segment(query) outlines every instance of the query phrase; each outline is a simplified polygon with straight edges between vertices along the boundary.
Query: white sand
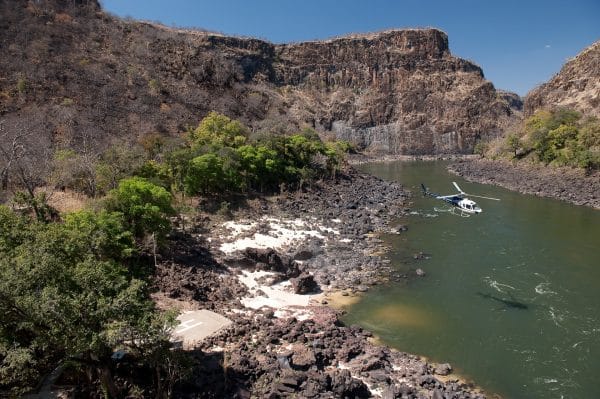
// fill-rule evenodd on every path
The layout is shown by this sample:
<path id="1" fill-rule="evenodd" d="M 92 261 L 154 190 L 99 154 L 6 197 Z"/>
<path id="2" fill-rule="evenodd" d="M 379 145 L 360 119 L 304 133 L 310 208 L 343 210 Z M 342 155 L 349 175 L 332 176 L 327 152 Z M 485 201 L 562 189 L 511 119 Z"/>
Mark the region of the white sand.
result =
<path id="1" fill-rule="evenodd" d="M 339 235 L 339 231 L 316 223 L 309 223 L 303 219 L 285 220 L 263 217 L 260 222 L 267 224 L 269 228 L 268 234 L 260 233 L 255 233 L 250 236 L 240 237 L 259 224 L 256 222 L 227 222 L 222 225 L 230 232 L 229 237 L 221 237 L 225 242 L 220 246 L 220 250 L 226 254 L 230 254 L 236 251 L 243 250 L 247 248 L 257 248 L 264 249 L 268 248 L 279 249 L 305 240 L 311 237 L 325 239 L 323 232 Z"/>
<path id="2" fill-rule="evenodd" d="M 223 223 L 223 227 L 233 232 L 234 235 L 240 235 L 240 234 L 249 230 L 255 227 L 258 224 L 255 222 L 239 222 L 230 221 Z"/>
<path id="3" fill-rule="evenodd" d="M 279 249 L 299 244 L 310 238 L 326 239 L 327 234 L 340 235 L 339 231 L 319 224 L 317 220 L 289 219 L 280 219 L 264 216 L 258 221 L 251 221 L 227 222 L 222 225 L 226 230 L 226 236 L 220 236 L 223 242 L 219 248 L 223 253 L 228 254 L 248 248 L 255 248 L 264 249 L 268 248 Z M 266 306 L 274 309 L 275 317 L 282 318 L 295 317 L 301 321 L 313 317 L 312 311 L 306 307 L 313 301 L 321 300 L 322 294 L 299 295 L 292 292 L 291 283 L 286 281 L 270 286 L 265 284 L 260 284 L 255 280 L 268 276 L 274 276 L 274 273 L 261 271 L 252 272 L 242 271 L 238 278 L 250 290 L 250 296 L 241 299 L 241 303 L 247 308 L 254 309 L 259 309 Z M 260 233 L 251 233 L 259 224 L 266 227 L 267 232 L 262 228 Z M 260 290 L 265 295 L 257 294 Z"/>
<path id="4" fill-rule="evenodd" d="M 255 280 L 264 276 L 274 275 L 274 273 L 262 271 L 251 272 L 247 271 L 242 271 L 242 275 L 238 277 L 243 284 L 247 286 L 250 292 L 255 297 L 246 297 L 241 299 L 242 304 L 248 308 L 259 309 L 265 306 L 275 309 L 275 317 L 281 318 L 294 317 L 301 319 L 307 319 L 313 316 L 309 310 L 303 308 L 308 306 L 310 302 L 320 296 L 320 294 L 315 294 L 301 295 L 291 292 L 291 282 L 285 281 L 271 286 L 261 285 Z M 256 294 L 260 289 L 266 296 Z"/>

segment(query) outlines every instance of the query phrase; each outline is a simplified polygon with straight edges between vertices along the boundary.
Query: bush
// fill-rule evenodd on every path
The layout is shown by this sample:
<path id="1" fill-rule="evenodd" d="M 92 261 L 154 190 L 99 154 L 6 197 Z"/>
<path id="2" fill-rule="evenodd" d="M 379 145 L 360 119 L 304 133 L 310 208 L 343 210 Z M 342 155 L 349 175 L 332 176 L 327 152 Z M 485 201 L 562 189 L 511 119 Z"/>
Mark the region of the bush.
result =
<path id="1" fill-rule="evenodd" d="M 110 257 L 112 253 L 121 256 L 121 245 L 127 235 L 120 227 L 117 216 L 107 213 L 101 214 L 81 213 L 69 217 L 66 223 L 43 223 L 32 221 L 22 226 L 21 236 L 16 240 L 14 229 L 0 229 L 0 242 L 6 243 L 0 249 L 0 348 L 0 387 L 19 393 L 39 379 L 41 372 L 49 372 L 56 359 L 69 358 L 96 369 L 103 376 L 102 383 L 111 396 L 116 397 L 116 390 L 110 372 L 112 350 L 118 346 L 131 347 L 140 342 L 167 342 L 167 336 L 159 331 L 148 331 L 149 320 L 161 319 L 148 295 L 145 283 L 132 277 L 128 269 Z M 0 208 L 0 221 L 19 220 L 19 216 L 8 216 L 6 208 Z"/>
<path id="2" fill-rule="evenodd" d="M 507 136 L 506 141 L 506 145 L 508 150 L 512 153 L 514 157 L 517 157 L 518 152 L 521 147 L 521 142 L 520 138 L 517 134 L 513 133 L 512 133 Z"/>
<path id="3" fill-rule="evenodd" d="M 85 210 L 66 214 L 64 224 L 68 231 L 72 233 L 70 242 L 75 243 L 81 242 L 86 247 L 78 249 L 81 251 L 87 250 L 99 259 L 123 259 L 129 257 L 135 253 L 135 245 L 133 239 L 132 232 L 125 229 L 123 221 L 123 215 L 118 212 L 110 212 L 103 210 L 97 213 L 91 211 Z"/>
<path id="4" fill-rule="evenodd" d="M 162 237 L 170 228 L 170 222 L 166 217 L 175 213 L 171 205 L 172 197 L 170 193 L 164 188 L 156 185 L 143 178 L 137 177 L 120 180 L 118 187 L 110 192 L 107 199 L 107 210 L 119 212 L 123 214 L 125 225 L 136 237 L 140 238 L 149 233 L 155 233 Z"/>
<path id="5" fill-rule="evenodd" d="M 489 147 L 487 143 L 480 141 L 478 141 L 475 145 L 473 150 L 474 154 L 477 154 L 483 156 L 485 155 Z"/>
<path id="6" fill-rule="evenodd" d="M 18 93 L 23 94 L 27 89 L 27 81 L 23 78 L 19 78 L 21 79 L 18 79 L 16 86 Z"/>
<path id="7" fill-rule="evenodd" d="M 559 109 L 551 111 L 542 110 L 537 112 L 525 121 L 523 129 L 527 144 L 536 155 L 539 161 L 549 164 L 572 166 L 590 169 L 600 168 L 600 124 L 597 119 L 591 118 L 581 121 L 581 114 L 575 111 L 567 109 Z M 507 140 L 511 139 L 510 135 Z"/>
<path id="8" fill-rule="evenodd" d="M 213 150 L 223 147 L 231 147 L 235 148 L 245 144 L 248 136 L 248 129 L 238 121 L 232 119 L 222 114 L 212 111 L 201 122 L 197 128 L 189 132 L 189 139 L 193 148 L 198 148 L 206 146 Z"/>

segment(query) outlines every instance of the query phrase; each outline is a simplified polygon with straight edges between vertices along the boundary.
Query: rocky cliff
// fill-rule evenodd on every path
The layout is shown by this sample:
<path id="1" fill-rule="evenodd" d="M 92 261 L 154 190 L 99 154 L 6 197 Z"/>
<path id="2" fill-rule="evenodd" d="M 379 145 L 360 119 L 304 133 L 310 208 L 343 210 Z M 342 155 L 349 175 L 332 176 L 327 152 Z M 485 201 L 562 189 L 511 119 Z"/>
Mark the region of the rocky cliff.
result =
<path id="1" fill-rule="evenodd" d="M 597 41 L 570 60 L 562 67 L 561 71 L 550 80 L 528 93 L 525 102 L 525 113 L 529 115 L 542 108 L 567 107 L 577 109 L 586 115 L 600 117 L 600 41 Z"/>
<path id="2" fill-rule="evenodd" d="M 172 29 L 149 23 L 122 20 L 103 12 L 95 0 L 0 0 L 0 118 L 8 126 L 35 130 L 45 146 L 100 144 L 123 138 L 131 140 L 149 133 L 175 134 L 195 124 L 212 109 L 240 119 L 256 131 L 265 130 L 288 132 L 307 126 L 313 127 L 323 135 L 347 139 L 372 152 L 418 154 L 470 152 L 477 140 L 497 135 L 514 114 L 520 103 L 495 89 L 476 64 L 450 55 L 447 34 L 435 29 L 397 30 L 318 41 L 279 45 L 256 39 L 229 37 L 207 32 Z"/>

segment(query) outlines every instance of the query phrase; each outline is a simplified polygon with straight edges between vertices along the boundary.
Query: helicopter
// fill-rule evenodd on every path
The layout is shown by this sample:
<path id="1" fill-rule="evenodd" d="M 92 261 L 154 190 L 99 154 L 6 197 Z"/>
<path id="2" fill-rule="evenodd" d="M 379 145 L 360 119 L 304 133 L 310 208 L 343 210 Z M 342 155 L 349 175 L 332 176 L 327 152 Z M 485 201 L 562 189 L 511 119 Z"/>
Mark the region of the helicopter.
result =
<path id="1" fill-rule="evenodd" d="M 482 209 L 473 201 L 465 197 L 468 195 L 474 197 L 486 199 L 499 201 L 499 199 L 495 198 L 475 195 L 466 193 L 460 188 L 456 182 L 452 182 L 458 191 L 458 194 L 444 195 L 444 196 L 431 192 L 426 188 L 424 184 L 421 184 L 422 191 L 424 196 L 430 196 L 437 199 L 444 201 L 459 209 L 460 209 L 461 213 L 472 214 L 478 214 L 482 212 Z"/>

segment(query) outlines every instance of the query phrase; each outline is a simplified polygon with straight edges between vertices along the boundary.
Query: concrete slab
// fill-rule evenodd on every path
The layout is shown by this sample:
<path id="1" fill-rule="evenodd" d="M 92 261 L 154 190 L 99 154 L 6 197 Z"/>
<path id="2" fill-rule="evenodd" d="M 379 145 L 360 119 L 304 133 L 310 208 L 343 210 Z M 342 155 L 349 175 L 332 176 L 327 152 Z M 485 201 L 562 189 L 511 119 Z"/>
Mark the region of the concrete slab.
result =
<path id="1" fill-rule="evenodd" d="M 181 322 L 173 331 L 171 341 L 178 345 L 181 345 L 185 349 L 191 349 L 199 343 L 205 338 L 232 324 L 232 321 L 223 316 L 208 310 L 197 310 L 195 311 L 188 311 L 183 313 L 176 318 Z"/>

